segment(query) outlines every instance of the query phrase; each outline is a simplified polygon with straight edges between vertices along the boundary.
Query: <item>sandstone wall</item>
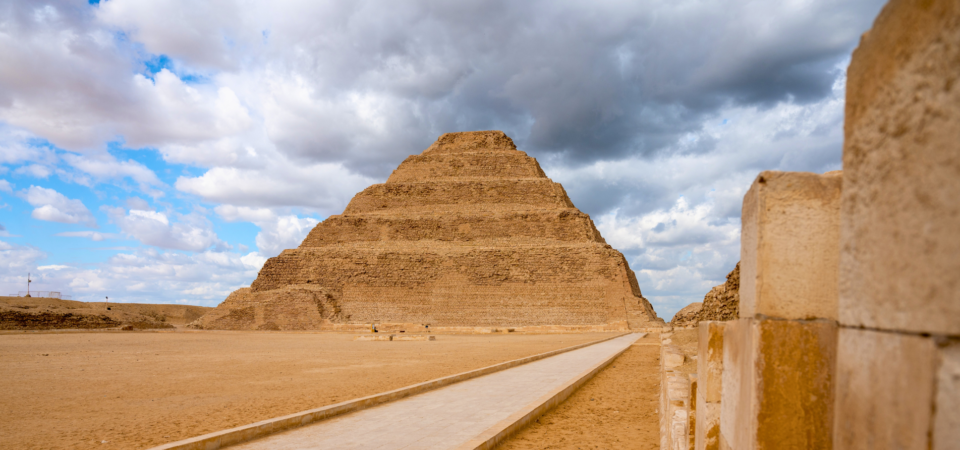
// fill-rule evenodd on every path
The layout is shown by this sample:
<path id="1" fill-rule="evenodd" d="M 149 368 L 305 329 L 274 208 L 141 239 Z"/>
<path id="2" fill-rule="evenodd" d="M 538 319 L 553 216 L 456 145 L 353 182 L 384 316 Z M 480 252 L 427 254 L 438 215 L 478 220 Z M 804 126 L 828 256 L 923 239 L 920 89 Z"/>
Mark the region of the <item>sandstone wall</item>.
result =
<path id="1" fill-rule="evenodd" d="M 563 188 L 546 177 L 536 160 L 517 150 L 511 140 L 501 132 L 448 133 L 421 154 L 406 158 L 385 183 L 371 186 L 356 195 L 341 215 L 332 216 L 316 226 L 299 246 L 267 261 L 248 291 L 237 291 L 199 324 L 206 328 L 254 329 L 275 326 L 285 330 L 318 327 L 323 324 L 416 323 L 440 327 L 513 326 L 610 326 L 618 328 L 658 326 L 662 323 L 640 291 L 636 278 L 622 254 L 607 245 L 589 217 L 575 208 Z M 265 305 L 290 304 L 294 311 L 310 310 L 311 300 L 301 299 L 304 286 L 322 289 L 327 303 L 338 305 L 337 315 L 312 314 L 301 322 L 270 317 L 294 314 L 284 308 L 272 314 Z M 296 296 L 287 291 L 294 285 L 302 290 Z"/>

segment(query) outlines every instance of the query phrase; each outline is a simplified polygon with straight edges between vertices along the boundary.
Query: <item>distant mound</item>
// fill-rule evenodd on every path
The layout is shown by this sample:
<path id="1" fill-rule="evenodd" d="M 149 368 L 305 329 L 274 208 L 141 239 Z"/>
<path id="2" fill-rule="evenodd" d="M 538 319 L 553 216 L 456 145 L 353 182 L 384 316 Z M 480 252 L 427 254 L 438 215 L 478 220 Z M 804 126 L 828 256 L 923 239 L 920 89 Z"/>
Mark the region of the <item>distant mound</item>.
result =
<path id="1" fill-rule="evenodd" d="M 680 327 L 696 326 L 701 321 L 728 321 L 738 318 L 739 306 L 740 264 L 739 261 L 736 266 L 727 276 L 726 282 L 713 288 L 705 297 L 702 303 L 696 302 L 689 305 L 676 314 L 671 322 L 671 326 Z"/>
<path id="2" fill-rule="evenodd" d="M 698 316 L 702 310 L 703 303 L 699 302 L 695 302 L 688 305 L 677 312 L 671 321 L 671 325 L 681 327 L 696 324 Z"/>
<path id="3" fill-rule="evenodd" d="M 156 329 L 171 328 L 184 325 L 200 317 L 213 308 L 188 305 L 87 302 L 35 297 L 0 297 L 0 330 L 96 329 L 124 327 L 128 326 L 136 329 Z"/>
<path id="4" fill-rule="evenodd" d="M 332 215 L 315 227 L 297 249 L 289 249 L 268 260 L 250 287 L 239 290 L 192 326 L 205 329 L 232 329 L 293 330 L 376 323 L 420 324 L 443 327 L 546 326 L 618 330 L 663 326 L 663 322 L 640 292 L 636 277 L 623 255 L 605 242 L 588 215 L 575 208 L 562 186 L 547 177 L 535 159 L 516 149 L 512 140 L 501 131 L 446 133 L 421 154 L 408 157 L 383 184 L 372 185 L 355 196 L 341 215 Z"/>

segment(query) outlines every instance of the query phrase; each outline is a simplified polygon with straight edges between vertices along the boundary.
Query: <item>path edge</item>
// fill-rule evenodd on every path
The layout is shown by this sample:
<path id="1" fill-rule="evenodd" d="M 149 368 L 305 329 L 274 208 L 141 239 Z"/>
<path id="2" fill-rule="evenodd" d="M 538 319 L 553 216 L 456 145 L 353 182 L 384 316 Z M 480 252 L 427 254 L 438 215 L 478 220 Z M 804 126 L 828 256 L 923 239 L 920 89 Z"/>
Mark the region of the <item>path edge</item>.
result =
<path id="1" fill-rule="evenodd" d="M 638 333 L 638 337 L 628 345 L 608 358 L 583 372 L 565 385 L 554 390 L 528 405 L 520 411 L 495 425 L 475 438 L 456 448 L 456 450 L 492 450 L 508 438 L 563 402 L 583 385 L 604 369 L 633 345 L 637 341 L 650 333 Z M 617 337 L 622 337 L 633 333 L 628 333 Z"/>
<path id="2" fill-rule="evenodd" d="M 496 372 L 625 336 L 632 333 L 627 332 L 618 334 L 598 340 L 505 362 L 470 371 L 448 376 L 381 393 L 348 401 L 265 420 L 229 429 L 217 431 L 203 435 L 149 448 L 146 450 L 216 450 L 317 422 L 341 415 L 358 411 L 443 387 L 456 383 Z"/>

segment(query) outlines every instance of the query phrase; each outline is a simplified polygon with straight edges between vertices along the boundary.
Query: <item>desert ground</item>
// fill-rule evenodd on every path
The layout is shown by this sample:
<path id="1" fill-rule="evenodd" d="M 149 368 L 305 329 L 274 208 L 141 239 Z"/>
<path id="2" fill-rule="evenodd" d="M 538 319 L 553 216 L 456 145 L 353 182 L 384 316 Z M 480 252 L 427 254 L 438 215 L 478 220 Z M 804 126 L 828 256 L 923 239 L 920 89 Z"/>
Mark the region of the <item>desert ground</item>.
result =
<path id="1" fill-rule="evenodd" d="M 652 333 L 639 340 L 601 372 L 585 384 L 564 402 L 503 443 L 497 450 L 532 450 L 555 449 L 561 450 L 612 449 L 650 450 L 659 448 L 658 402 L 659 398 L 659 334 Z"/>
<path id="2" fill-rule="evenodd" d="M 436 341 L 383 342 L 354 342 L 356 334 L 336 333 L 181 331 L 130 332 L 8 332 L 0 335 L 0 404 L 0 448 L 37 449 L 129 449 L 145 448 L 210 432 L 385 391 L 526 356 L 604 338 L 610 334 L 494 335 L 439 335 Z M 615 372 L 630 364 L 618 362 Z M 603 398 L 615 398 L 612 391 Z M 656 364 L 649 371 L 656 374 Z"/>

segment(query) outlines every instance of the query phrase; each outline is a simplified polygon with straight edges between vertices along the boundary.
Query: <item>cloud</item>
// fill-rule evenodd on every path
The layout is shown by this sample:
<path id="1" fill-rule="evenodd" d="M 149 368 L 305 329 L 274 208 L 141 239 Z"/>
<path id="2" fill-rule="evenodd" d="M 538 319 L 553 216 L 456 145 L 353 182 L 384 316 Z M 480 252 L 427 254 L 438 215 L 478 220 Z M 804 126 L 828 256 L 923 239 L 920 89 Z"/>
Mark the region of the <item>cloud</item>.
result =
<path id="1" fill-rule="evenodd" d="M 309 217 L 301 218 L 295 215 L 279 215 L 269 209 L 263 208 L 237 207 L 232 205 L 222 205 L 214 208 L 218 215 L 231 222 L 242 221 L 251 222 L 261 228 L 255 239 L 258 249 L 258 254 L 267 257 L 275 256 L 285 249 L 297 248 L 313 227 L 317 225 L 318 220 Z"/>
<path id="2" fill-rule="evenodd" d="M 351 173 L 339 164 L 298 165 L 284 160 L 282 164 L 270 165 L 259 169 L 215 168 L 198 177 L 179 177 L 175 184 L 176 188 L 184 192 L 196 195 L 208 201 L 241 206 L 262 207 L 303 206 L 320 211 L 328 215 L 342 212 L 348 200 L 357 192 L 373 183 L 372 179 Z"/>
<path id="3" fill-rule="evenodd" d="M 55 190 L 36 186 L 32 186 L 25 190 L 18 191 L 17 195 L 35 207 L 31 215 L 34 219 L 49 221 L 74 224 L 78 223 L 93 227 L 97 226 L 96 221 L 90 212 L 80 200 L 70 199 Z"/>
<path id="4" fill-rule="evenodd" d="M 0 192 L 3 192 L 12 193 L 13 186 L 6 180 L 0 179 Z"/>
<path id="5" fill-rule="evenodd" d="M 29 176 L 35 178 L 46 178 L 50 176 L 53 171 L 50 167 L 45 166 L 37 164 L 32 164 L 28 165 L 22 166 L 15 170 L 14 174 L 20 175 L 24 175 Z"/>
<path id="6" fill-rule="evenodd" d="M 256 276 L 266 259 L 254 253 L 240 255 L 235 253 L 206 251 L 191 255 L 174 252 L 163 252 L 148 248 L 129 253 L 120 253 L 103 262 L 80 267 L 64 264 L 39 264 L 48 257 L 45 252 L 30 246 L 23 246 L 0 241 L 0 292 L 6 294 L 25 289 L 27 272 L 34 273 L 32 287 L 38 290 L 56 290 L 85 301 L 101 301 L 106 294 L 113 301 L 147 303 L 182 303 L 215 306 L 234 290 L 248 285 Z"/>
<path id="7" fill-rule="evenodd" d="M 121 236 L 111 233 L 103 233 L 92 231 L 76 231 L 74 232 L 63 232 L 55 234 L 55 236 L 66 237 L 72 237 L 87 238 L 92 240 L 98 242 L 109 239 L 120 239 Z"/>
<path id="8" fill-rule="evenodd" d="M 110 154 L 105 153 L 97 155 L 88 155 L 64 154 L 63 159 L 73 167 L 93 177 L 99 181 L 114 180 L 129 178 L 136 182 L 142 191 L 149 192 L 153 197 L 164 195 L 159 191 L 150 189 L 156 187 L 165 187 L 153 171 L 141 164 L 133 160 L 119 161 Z"/>
<path id="9" fill-rule="evenodd" d="M 197 213 L 182 215 L 176 215 L 177 221 L 171 221 L 165 213 L 132 209 L 126 212 L 123 208 L 111 207 L 104 207 L 112 222 L 118 226 L 124 234 L 138 240 L 144 244 L 163 248 L 197 252 L 204 251 L 212 247 L 217 250 L 229 249 L 228 245 L 219 238 L 213 229 L 209 220 Z"/>
<path id="10" fill-rule="evenodd" d="M 94 6 L 12 0 L 0 31 L 0 173 L 40 174 L 89 187 L 130 179 L 150 202 L 134 197 L 108 214 L 124 234 L 149 245 L 209 255 L 211 265 L 224 246 L 199 207 L 186 216 L 173 213 L 183 202 L 210 205 L 224 220 L 256 223 L 258 252 L 241 257 L 258 260 L 297 243 L 314 222 L 303 214 L 338 214 L 357 191 L 384 179 L 407 155 L 419 153 L 443 132 L 502 128 L 566 189 L 577 206 L 594 217 L 607 239 L 625 253 L 662 316 L 700 298 L 731 269 L 738 256 L 738 220 L 743 193 L 758 171 L 768 169 L 822 171 L 840 168 L 845 71 L 850 52 L 885 0 L 750 2 L 736 0 L 607 2 L 410 1 L 385 4 L 366 1 L 264 2 L 160 0 L 152 3 L 113 0 Z M 111 271 L 133 257 L 144 274 L 185 266 L 168 253 L 133 252 L 103 265 Z M 103 152 L 109 141 L 158 153 L 163 160 L 147 166 Z M 106 272 L 76 270 L 86 293 L 122 282 Z M 178 299 L 224 291 L 227 284 L 212 280 L 182 283 Z M 157 175 L 175 178 L 173 193 Z M 223 267 L 247 267 L 239 258 Z M 150 282 L 133 282 L 144 293 Z"/>

